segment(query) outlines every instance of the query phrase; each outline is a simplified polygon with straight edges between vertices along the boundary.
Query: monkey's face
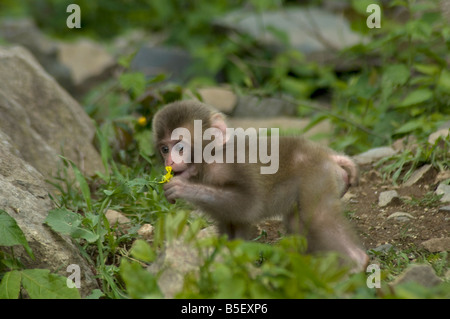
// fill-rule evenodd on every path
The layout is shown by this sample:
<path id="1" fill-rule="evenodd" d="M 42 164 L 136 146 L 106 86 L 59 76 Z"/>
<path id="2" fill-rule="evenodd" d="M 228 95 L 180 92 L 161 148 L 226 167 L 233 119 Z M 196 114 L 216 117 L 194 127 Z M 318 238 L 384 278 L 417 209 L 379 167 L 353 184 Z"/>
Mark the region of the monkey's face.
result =
<path id="1" fill-rule="evenodd" d="M 166 140 L 162 141 L 159 147 L 159 150 L 164 162 L 164 166 L 171 166 L 175 176 L 180 176 L 185 178 L 189 178 L 193 174 L 192 169 L 189 169 L 191 165 L 190 150 L 190 146 L 187 142 L 183 141 L 170 140 Z"/>

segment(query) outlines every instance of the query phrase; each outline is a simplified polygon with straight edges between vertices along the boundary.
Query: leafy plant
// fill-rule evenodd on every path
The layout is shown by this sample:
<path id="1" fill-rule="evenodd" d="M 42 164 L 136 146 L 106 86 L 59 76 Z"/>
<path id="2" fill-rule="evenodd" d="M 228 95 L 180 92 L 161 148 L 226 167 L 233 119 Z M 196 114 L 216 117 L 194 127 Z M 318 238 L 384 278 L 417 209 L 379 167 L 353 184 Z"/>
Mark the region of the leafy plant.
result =
<path id="1" fill-rule="evenodd" d="M 450 135 L 444 138 L 440 137 L 432 145 L 427 142 L 417 146 L 415 149 L 408 149 L 392 156 L 381 159 L 376 165 L 384 173 L 384 178 L 389 177 L 391 178 L 394 184 L 396 184 L 400 177 L 403 182 L 407 181 L 413 172 L 419 167 L 425 164 L 430 164 L 438 170 L 443 171 L 449 168 Z"/>
<path id="2" fill-rule="evenodd" d="M 50 273 L 48 269 L 22 269 L 19 261 L 15 259 L 13 254 L 8 254 L 0 250 L 0 273 L 1 277 L 0 286 L 0 299 L 16 299 L 20 297 L 22 287 L 31 299 L 53 299 L 58 298 L 69 299 L 79 299 L 80 295 L 78 290 L 69 288 L 67 284 L 67 278 L 59 275 Z M 35 258 L 29 245 L 22 231 L 19 227 L 14 219 L 7 214 L 4 210 L 0 210 L 0 246 L 12 247 L 18 245 L 23 247 L 31 258 Z M 3 272 L 3 268 L 13 269 L 9 271 Z"/>

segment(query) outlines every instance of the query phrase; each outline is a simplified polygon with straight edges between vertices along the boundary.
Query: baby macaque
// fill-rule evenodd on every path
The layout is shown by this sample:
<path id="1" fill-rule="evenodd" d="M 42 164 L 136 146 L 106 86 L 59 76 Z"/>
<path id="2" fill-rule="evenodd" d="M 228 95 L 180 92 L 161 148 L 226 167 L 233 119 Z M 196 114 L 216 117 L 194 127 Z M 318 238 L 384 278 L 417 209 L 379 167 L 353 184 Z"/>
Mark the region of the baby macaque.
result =
<path id="1" fill-rule="evenodd" d="M 340 198 L 347 190 L 349 186 L 357 184 L 358 178 L 358 168 L 348 156 L 338 154 L 327 148 L 300 137 L 280 137 L 272 132 L 271 136 L 266 136 L 267 131 L 262 131 L 255 137 L 248 131 L 227 128 L 224 115 L 197 101 L 179 101 L 165 106 L 154 116 L 153 123 L 154 140 L 166 166 L 171 166 L 175 176 L 164 185 L 165 197 L 173 204 L 177 198 L 186 200 L 208 214 L 216 221 L 220 233 L 226 234 L 231 238 L 251 239 L 251 226 L 265 218 L 282 214 L 287 232 L 303 234 L 308 239 L 308 251 L 337 251 L 355 263 L 355 269 L 362 270 L 368 261 L 368 257 L 360 245 L 352 229 L 342 213 Z"/>

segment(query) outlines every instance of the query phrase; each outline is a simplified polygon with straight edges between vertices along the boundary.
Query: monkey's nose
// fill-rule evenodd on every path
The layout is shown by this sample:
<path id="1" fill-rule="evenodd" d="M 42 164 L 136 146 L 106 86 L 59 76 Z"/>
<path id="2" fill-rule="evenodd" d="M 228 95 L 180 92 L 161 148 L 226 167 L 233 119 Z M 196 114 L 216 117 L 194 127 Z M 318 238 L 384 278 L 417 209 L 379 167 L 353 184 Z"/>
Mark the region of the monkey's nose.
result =
<path id="1" fill-rule="evenodd" d="M 175 163 L 174 162 L 173 160 L 168 160 L 165 162 L 165 166 L 169 166 L 173 167 Z"/>

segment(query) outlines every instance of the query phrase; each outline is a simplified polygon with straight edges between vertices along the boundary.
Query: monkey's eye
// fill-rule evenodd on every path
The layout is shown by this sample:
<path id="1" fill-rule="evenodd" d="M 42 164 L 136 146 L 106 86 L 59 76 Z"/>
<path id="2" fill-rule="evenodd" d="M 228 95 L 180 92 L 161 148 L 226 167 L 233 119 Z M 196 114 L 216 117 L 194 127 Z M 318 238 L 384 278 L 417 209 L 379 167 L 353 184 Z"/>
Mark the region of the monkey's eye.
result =
<path id="1" fill-rule="evenodd" d="M 185 147 L 181 144 L 183 143 L 177 143 L 175 146 L 175 150 L 180 153 L 182 153 L 184 148 Z"/>
<path id="2" fill-rule="evenodd" d="M 165 145 L 163 145 L 160 149 L 161 153 L 163 154 L 167 154 L 169 151 L 169 147 Z"/>

